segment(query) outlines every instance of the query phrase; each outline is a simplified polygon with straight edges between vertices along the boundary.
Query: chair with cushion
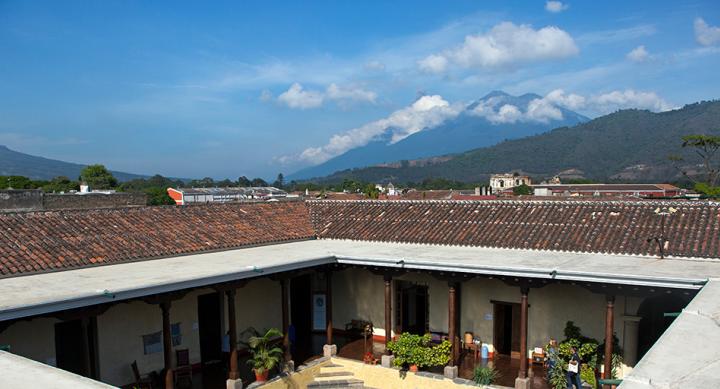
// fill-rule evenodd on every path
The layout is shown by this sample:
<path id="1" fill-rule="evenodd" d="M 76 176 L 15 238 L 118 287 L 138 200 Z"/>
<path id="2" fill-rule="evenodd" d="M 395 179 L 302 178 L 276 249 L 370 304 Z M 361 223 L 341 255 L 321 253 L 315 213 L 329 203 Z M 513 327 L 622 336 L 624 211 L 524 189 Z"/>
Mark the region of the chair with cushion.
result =
<path id="1" fill-rule="evenodd" d="M 138 368 L 137 361 L 133 361 L 131 365 L 132 370 L 135 381 L 135 386 L 139 389 L 146 388 L 153 389 L 152 378 L 147 376 L 143 378 L 140 373 Z"/>
<path id="2" fill-rule="evenodd" d="M 189 356 L 189 349 L 176 349 L 176 367 L 174 370 L 174 375 L 175 383 L 184 378 L 189 380 L 192 385 L 192 367 L 190 363 Z"/>

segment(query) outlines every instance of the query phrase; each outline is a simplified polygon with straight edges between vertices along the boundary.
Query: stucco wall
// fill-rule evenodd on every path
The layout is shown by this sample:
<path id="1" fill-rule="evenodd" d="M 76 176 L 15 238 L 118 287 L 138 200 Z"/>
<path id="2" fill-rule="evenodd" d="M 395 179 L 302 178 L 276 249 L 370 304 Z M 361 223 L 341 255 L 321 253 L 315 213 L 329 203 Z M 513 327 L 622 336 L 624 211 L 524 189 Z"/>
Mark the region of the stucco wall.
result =
<path id="1" fill-rule="evenodd" d="M 335 328 L 342 328 L 353 319 L 360 319 L 372 321 L 375 330 L 374 335 L 385 336 L 384 321 L 384 282 L 382 276 L 376 275 L 366 270 L 360 269 L 347 269 L 333 274 L 333 322 Z"/>
<path id="2" fill-rule="evenodd" d="M 551 337 L 561 340 L 565 338 L 563 332 L 567 321 L 572 321 L 581 328 L 584 335 L 603 341 L 606 303 L 605 295 L 593 293 L 579 286 L 554 284 L 539 288 L 531 288 L 529 294 L 528 350 L 546 345 Z M 384 335 L 384 289 L 382 277 L 361 269 L 349 269 L 335 273 L 333 287 L 333 320 L 337 328 L 354 318 L 369 319 L 375 324 L 375 335 Z M 487 343 L 493 343 L 493 306 L 491 300 L 514 303 L 520 303 L 520 289 L 506 284 L 499 280 L 475 278 L 462 283 L 460 289 L 460 321 L 459 334 L 470 331 Z M 396 279 L 427 285 L 430 303 L 429 321 L 431 331 L 448 332 L 448 283 L 426 274 L 410 273 Z M 622 345 L 626 328 L 624 320 L 624 315 L 634 315 L 642 299 L 630 297 L 616 296 L 614 329 Z M 393 327 L 395 327 L 395 291 L 393 286 Z"/>
<path id="3" fill-rule="evenodd" d="M 98 328 L 98 342 L 100 365 L 100 377 L 101 381 L 115 385 L 127 384 L 134 381 L 130 364 L 136 359 L 141 374 L 161 370 L 164 365 L 162 351 L 150 354 L 144 356 L 142 335 L 146 335 L 162 330 L 162 318 L 160 306 L 138 301 L 123 303 L 114 306 L 97 318 Z M 187 294 L 184 298 L 172 302 L 170 312 L 170 323 L 180 322 L 182 341 L 177 348 L 190 350 L 190 363 L 200 363 L 199 333 L 197 325 L 197 296 L 207 293 L 212 293 L 212 290 L 198 290 Z"/>
<path id="4" fill-rule="evenodd" d="M 264 278 L 251 281 L 245 286 L 237 290 L 236 295 L 236 322 L 238 334 L 251 326 L 260 331 L 271 328 L 282 329 L 281 301 L 281 288 L 279 282 Z M 225 333 L 227 326 L 227 314 L 226 312 L 223 333 Z"/>
<path id="5" fill-rule="evenodd" d="M 52 318 L 38 318 L 28 321 L 20 321 L 11 325 L 0 334 L 0 345 L 10 345 L 10 352 L 33 360 L 55 366 L 55 349 L 54 326 L 59 320 Z"/>

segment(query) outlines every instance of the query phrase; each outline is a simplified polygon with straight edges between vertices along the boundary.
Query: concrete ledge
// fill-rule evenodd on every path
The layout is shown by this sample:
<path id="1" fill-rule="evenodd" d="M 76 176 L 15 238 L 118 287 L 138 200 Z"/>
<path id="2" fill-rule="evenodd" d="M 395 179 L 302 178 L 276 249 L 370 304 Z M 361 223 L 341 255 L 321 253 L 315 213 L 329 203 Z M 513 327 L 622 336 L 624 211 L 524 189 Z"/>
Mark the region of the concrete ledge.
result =
<path id="1" fill-rule="evenodd" d="M 226 389 L 243 389 L 243 385 L 242 380 L 238 379 L 237 380 L 229 379 L 226 382 Z"/>
<path id="2" fill-rule="evenodd" d="M 531 389 L 532 387 L 532 382 L 530 378 L 516 378 L 515 383 L 515 389 Z"/>
<path id="3" fill-rule="evenodd" d="M 458 377 L 458 367 L 456 366 L 445 366 L 444 369 L 444 376 L 447 378 L 454 379 Z"/>
<path id="4" fill-rule="evenodd" d="M 333 344 L 332 345 L 328 344 L 327 344 L 323 346 L 323 356 L 326 357 L 331 357 L 337 355 L 337 346 Z"/>
<path id="5" fill-rule="evenodd" d="M 0 351 L 0 371 L 2 375 L 0 379 L 0 387 L 5 388 L 42 388 L 65 389 L 110 389 L 116 387 L 88 378 L 10 353 L 4 351 Z"/>
<path id="6" fill-rule="evenodd" d="M 381 366 L 386 368 L 390 368 L 394 367 L 394 356 L 390 355 L 383 355 L 381 358 Z"/>

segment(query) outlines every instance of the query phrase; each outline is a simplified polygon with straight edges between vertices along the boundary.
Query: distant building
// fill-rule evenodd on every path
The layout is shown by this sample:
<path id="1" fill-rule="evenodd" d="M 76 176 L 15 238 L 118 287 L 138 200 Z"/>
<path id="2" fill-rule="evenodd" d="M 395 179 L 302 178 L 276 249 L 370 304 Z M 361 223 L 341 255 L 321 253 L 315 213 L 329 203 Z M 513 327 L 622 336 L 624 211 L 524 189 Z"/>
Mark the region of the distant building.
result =
<path id="1" fill-rule="evenodd" d="M 522 175 L 518 173 L 505 173 L 503 174 L 493 174 L 490 179 L 490 185 L 493 193 L 500 193 L 521 185 L 531 185 L 532 183 L 530 177 L 526 175 Z"/>
<path id="2" fill-rule="evenodd" d="M 683 194 L 682 190 L 674 185 L 666 184 L 540 184 L 538 185 L 533 185 L 533 191 L 535 196 L 578 196 L 583 197 L 622 196 L 629 196 L 650 198 L 669 197 L 675 197 Z"/>
<path id="3" fill-rule="evenodd" d="M 36 211 L 70 209 L 86 209 L 132 207 L 147 206 L 147 196 L 143 193 L 117 193 L 113 191 L 103 192 L 98 191 L 59 193 L 45 193 L 41 190 L 0 190 L 0 213 L 22 211 Z"/>
<path id="4" fill-rule="evenodd" d="M 273 187 L 225 187 L 223 188 L 167 188 L 168 195 L 175 201 L 176 205 L 184 205 L 198 203 L 211 203 L 216 202 L 221 203 L 251 200 L 265 200 L 285 198 L 288 197 L 288 193 L 280 189 Z"/>

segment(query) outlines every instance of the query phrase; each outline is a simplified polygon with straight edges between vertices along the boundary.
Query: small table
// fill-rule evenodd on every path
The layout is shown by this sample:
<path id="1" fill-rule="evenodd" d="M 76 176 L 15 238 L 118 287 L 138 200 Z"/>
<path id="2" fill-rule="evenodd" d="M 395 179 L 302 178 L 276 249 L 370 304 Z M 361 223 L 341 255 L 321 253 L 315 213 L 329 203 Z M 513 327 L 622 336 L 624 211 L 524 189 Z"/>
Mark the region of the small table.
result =
<path id="1" fill-rule="evenodd" d="M 481 349 L 481 345 L 480 345 L 473 343 L 464 343 L 463 347 L 465 350 L 469 350 L 473 351 L 474 359 L 476 360 L 480 358 Z"/>
<path id="2" fill-rule="evenodd" d="M 544 364 L 545 362 L 545 353 L 539 353 L 533 352 L 532 355 L 532 363 L 535 364 Z"/>

